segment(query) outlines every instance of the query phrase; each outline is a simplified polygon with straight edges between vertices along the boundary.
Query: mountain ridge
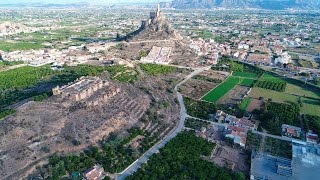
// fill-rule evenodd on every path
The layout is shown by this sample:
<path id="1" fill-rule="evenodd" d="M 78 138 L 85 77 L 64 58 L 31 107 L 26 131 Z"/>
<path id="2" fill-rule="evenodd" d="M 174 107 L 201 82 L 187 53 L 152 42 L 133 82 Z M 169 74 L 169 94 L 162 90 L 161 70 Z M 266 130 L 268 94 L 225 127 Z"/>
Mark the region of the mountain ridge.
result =
<path id="1" fill-rule="evenodd" d="M 270 9 L 276 10 L 293 9 L 316 9 L 320 8 L 320 0 L 307 0 L 309 1 L 303 0 L 175 0 L 170 3 L 166 2 L 161 4 L 163 7 L 169 7 L 179 9 L 209 9 L 221 7 L 224 8 L 249 8 Z"/>

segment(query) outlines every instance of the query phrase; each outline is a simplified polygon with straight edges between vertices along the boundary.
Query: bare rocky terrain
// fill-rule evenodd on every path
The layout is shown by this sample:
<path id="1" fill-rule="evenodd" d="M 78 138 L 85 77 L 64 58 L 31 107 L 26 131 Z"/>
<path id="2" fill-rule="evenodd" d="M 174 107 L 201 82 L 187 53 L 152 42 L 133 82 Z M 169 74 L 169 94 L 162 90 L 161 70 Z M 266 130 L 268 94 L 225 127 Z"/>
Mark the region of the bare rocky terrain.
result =
<path id="1" fill-rule="evenodd" d="M 55 153 L 62 154 L 78 153 L 90 146 L 99 146 L 101 141 L 107 138 L 110 133 L 125 132 L 125 130 L 134 127 L 138 127 L 146 130 L 151 133 L 156 133 L 163 137 L 174 128 L 179 119 L 179 107 L 176 101 L 176 97 L 172 92 L 174 86 L 177 81 L 186 75 L 183 73 L 176 73 L 159 77 L 155 77 L 146 75 L 140 70 L 142 74 L 142 78 L 134 84 L 123 83 L 112 81 L 102 75 L 101 79 L 105 79 L 110 82 L 109 86 L 100 89 L 92 94 L 91 96 L 76 102 L 66 102 L 57 96 L 53 96 L 42 102 L 30 102 L 19 107 L 16 113 L 0 121 L 0 169 L 1 179 L 17 179 L 25 177 L 33 171 L 35 167 L 46 162 L 49 156 Z M 121 89 L 119 93 L 104 101 L 95 106 L 87 106 L 85 102 L 100 99 L 104 92 L 113 87 Z M 157 115 L 157 120 L 148 120 L 149 113 Z"/>
<path id="2" fill-rule="evenodd" d="M 27 165 L 55 152 L 70 152 L 80 150 L 90 145 L 96 145 L 98 141 L 102 139 L 112 132 L 118 130 L 131 127 L 138 122 L 150 105 L 151 98 L 144 92 L 130 84 L 123 84 L 116 82 L 112 82 L 111 86 L 118 87 L 122 90 L 110 99 L 93 107 L 86 107 L 80 102 L 71 102 L 70 106 L 65 107 L 55 96 L 48 99 L 44 102 L 30 102 L 20 107 L 17 113 L 0 121 L 0 173 L 2 178 L 7 179 L 13 172 L 17 172 L 22 169 Z M 91 97 L 87 98 L 81 101 L 86 101 L 89 99 L 101 98 L 99 93 L 107 90 L 103 88 L 94 93 Z"/>

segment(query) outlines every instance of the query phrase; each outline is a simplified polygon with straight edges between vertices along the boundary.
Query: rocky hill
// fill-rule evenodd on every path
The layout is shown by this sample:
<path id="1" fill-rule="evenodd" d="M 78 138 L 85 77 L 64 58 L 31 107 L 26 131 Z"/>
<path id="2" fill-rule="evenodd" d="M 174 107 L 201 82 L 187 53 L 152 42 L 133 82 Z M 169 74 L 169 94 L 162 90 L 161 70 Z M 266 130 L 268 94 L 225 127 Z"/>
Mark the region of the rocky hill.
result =
<path id="1" fill-rule="evenodd" d="M 130 41 L 145 41 L 152 40 L 150 41 L 157 40 L 164 40 L 177 39 L 181 39 L 181 36 L 172 28 L 170 24 L 165 18 L 165 17 L 164 13 L 160 11 L 160 7 L 159 5 L 156 12 L 150 12 L 150 18 L 147 20 L 143 20 L 141 24 L 141 26 L 138 30 L 133 32 L 125 37 L 123 38 Z"/>
<path id="2" fill-rule="evenodd" d="M 22 24 L 16 23 L 6 22 L 4 23 L 0 23 L 0 34 L 14 34 L 24 32 L 28 32 L 29 30 L 30 29 L 26 26 Z"/>
<path id="3" fill-rule="evenodd" d="M 170 5 L 167 3 L 163 3 L 162 6 L 166 7 L 170 7 L 180 9 L 209 9 L 217 7 L 232 8 L 257 8 L 266 9 L 281 10 L 290 8 L 299 9 L 316 9 L 320 8 L 320 0 L 174 0 Z"/>

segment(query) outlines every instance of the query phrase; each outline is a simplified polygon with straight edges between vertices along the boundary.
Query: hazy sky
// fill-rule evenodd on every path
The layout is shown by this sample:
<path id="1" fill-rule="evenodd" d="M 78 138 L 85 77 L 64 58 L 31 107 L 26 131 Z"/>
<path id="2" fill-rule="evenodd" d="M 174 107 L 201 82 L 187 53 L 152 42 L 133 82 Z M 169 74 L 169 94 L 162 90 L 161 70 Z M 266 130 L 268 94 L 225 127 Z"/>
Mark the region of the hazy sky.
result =
<path id="1" fill-rule="evenodd" d="M 26 3 L 59 3 L 63 4 L 79 2 L 89 2 L 95 4 L 103 4 L 110 3 L 108 4 L 121 3 L 141 3 L 151 2 L 150 3 L 158 2 L 173 1 L 171 0 L 0 0 L 0 4 L 5 4 Z"/>

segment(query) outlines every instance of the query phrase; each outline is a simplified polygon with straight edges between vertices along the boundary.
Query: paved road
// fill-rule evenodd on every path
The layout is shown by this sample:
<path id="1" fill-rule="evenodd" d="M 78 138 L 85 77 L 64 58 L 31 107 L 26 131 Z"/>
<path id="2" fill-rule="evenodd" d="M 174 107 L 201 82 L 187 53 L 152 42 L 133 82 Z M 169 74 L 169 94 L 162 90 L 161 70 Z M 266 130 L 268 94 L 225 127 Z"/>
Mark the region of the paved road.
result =
<path id="1" fill-rule="evenodd" d="M 149 157 L 158 152 L 160 148 L 164 147 L 170 140 L 177 136 L 179 132 L 183 129 L 185 121 L 187 114 L 184 102 L 183 103 L 183 98 L 182 94 L 178 92 L 178 90 L 179 86 L 194 76 L 205 70 L 210 69 L 210 67 L 206 67 L 204 68 L 200 68 L 196 69 L 190 74 L 182 81 L 175 86 L 175 88 L 180 106 L 180 111 L 181 117 L 179 123 L 177 127 L 173 133 L 168 136 L 168 137 L 161 141 L 155 146 L 148 151 L 141 157 L 136 161 L 126 170 L 116 179 L 121 180 L 122 180 L 129 176 L 139 169 L 142 164 L 148 161 Z"/>

